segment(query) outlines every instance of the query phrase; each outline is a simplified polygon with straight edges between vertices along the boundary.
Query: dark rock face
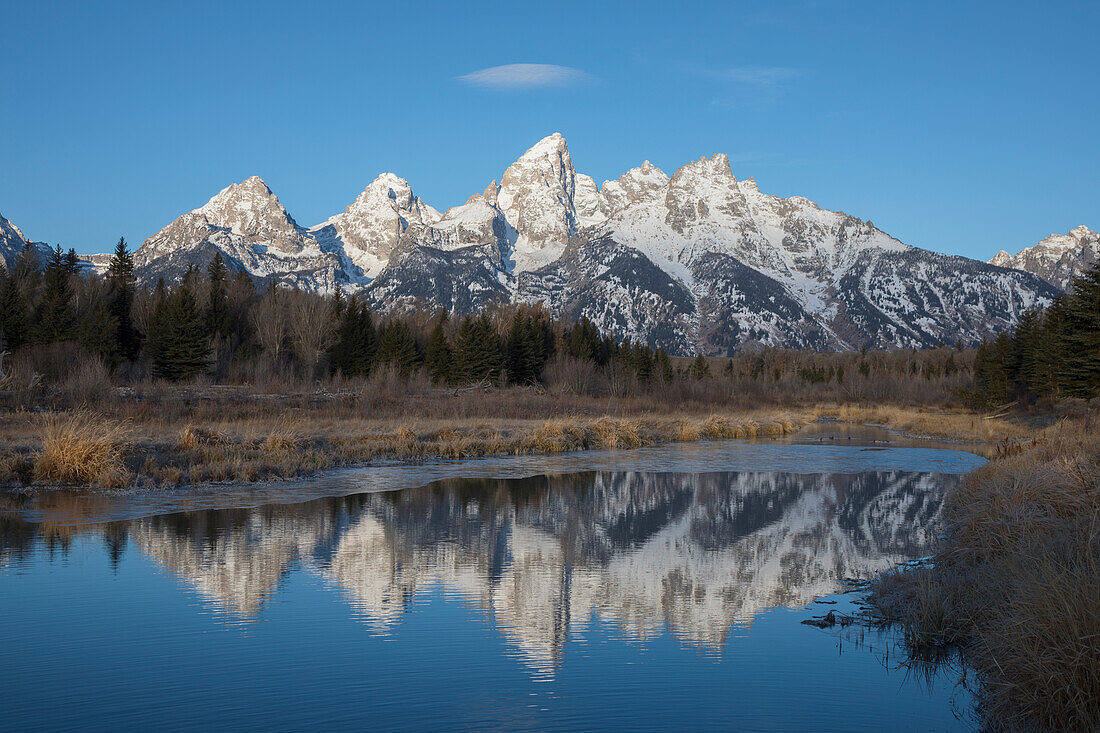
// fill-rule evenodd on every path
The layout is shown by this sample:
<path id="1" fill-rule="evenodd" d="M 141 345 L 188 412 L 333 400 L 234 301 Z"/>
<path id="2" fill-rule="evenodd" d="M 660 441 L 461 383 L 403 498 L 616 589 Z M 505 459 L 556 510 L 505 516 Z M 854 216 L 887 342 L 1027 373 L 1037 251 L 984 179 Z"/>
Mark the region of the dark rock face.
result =
<path id="1" fill-rule="evenodd" d="M 1024 273 L 1001 270 L 967 258 L 937 254 L 913 248 L 907 251 L 861 256 L 854 267 L 840 279 L 837 295 L 845 307 L 835 320 L 835 331 L 848 335 L 849 345 L 923 347 L 960 341 L 968 345 L 978 344 L 983 338 L 1012 328 L 1022 314 L 1032 308 L 1049 302 L 1059 294 L 1057 290 L 1037 277 Z"/>
<path id="2" fill-rule="evenodd" d="M 793 348 L 806 348 L 822 350 L 843 345 L 817 319 L 803 308 L 778 281 L 744 265 L 734 257 L 717 253 L 708 253 L 695 264 L 691 273 L 699 285 L 699 340 L 704 354 L 730 355 L 747 345 L 758 344 L 764 346 L 785 345 Z"/>
<path id="3" fill-rule="evenodd" d="M 553 313 L 569 318 L 587 317 L 607 331 L 661 345 L 675 353 L 690 353 L 693 349 L 693 336 L 697 314 L 694 298 L 688 289 L 635 249 L 623 246 L 609 237 L 602 237 L 591 241 L 581 238 L 574 238 L 557 261 L 538 270 L 520 275 L 517 290 L 521 301 L 549 303 Z"/>
<path id="4" fill-rule="evenodd" d="M 494 262 L 490 252 L 479 246 L 450 251 L 426 246 L 418 246 L 396 256 L 366 290 L 366 296 L 373 307 L 385 310 L 399 310 L 416 308 L 441 309 L 460 314 L 476 311 L 494 303 L 509 300 L 509 292 L 504 280 L 504 273 Z"/>

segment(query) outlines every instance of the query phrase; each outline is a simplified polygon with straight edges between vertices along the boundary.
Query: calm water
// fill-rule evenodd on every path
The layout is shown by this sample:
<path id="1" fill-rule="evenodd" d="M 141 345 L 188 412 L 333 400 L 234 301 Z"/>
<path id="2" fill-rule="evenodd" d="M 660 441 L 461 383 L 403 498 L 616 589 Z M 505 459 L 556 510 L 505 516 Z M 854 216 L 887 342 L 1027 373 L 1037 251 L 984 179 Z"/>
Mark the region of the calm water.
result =
<path id="1" fill-rule="evenodd" d="M 0 627 L 5 662 L 0 668 L 0 729 L 363 729 L 511 729 L 966 730 L 970 700 L 949 678 L 926 679 L 898 667 L 893 635 L 853 629 L 818 630 L 799 621 L 851 604 L 854 596 L 835 596 L 845 578 L 863 578 L 928 553 L 937 530 L 943 492 L 982 459 L 955 451 L 891 447 L 714 444 L 639 451 L 344 472 L 317 482 L 229 494 L 86 499 L 58 495 L 0 513 Z M 292 504 L 291 495 L 306 492 L 333 495 Z"/>

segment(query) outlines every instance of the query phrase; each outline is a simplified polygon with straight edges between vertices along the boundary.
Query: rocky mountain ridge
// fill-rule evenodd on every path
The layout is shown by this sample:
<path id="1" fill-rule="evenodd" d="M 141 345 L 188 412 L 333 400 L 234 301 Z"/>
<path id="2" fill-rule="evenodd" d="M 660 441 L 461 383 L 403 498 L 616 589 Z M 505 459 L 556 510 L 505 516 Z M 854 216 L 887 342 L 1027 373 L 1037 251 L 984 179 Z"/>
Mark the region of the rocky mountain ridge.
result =
<path id="1" fill-rule="evenodd" d="M 22 231 L 12 222 L 0 215 L 0 261 L 9 272 L 15 268 L 18 258 L 29 243 L 40 258 L 48 257 L 52 249 L 44 243 L 28 241 Z"/>
<path id="2" fill-rule="evenodd" d="M 1034 245 L 1021 250 L 1014 256 L 1002 249 L 988 262 L 996 266 L 1013 268 L 1034 274 L 1062 290 L 1070 290 L 1072 280 L 1100 260 L 1100 233 L 1093 231 L 1082 224 L 1064 235 L 1052 234 Z"/>
<path id="3" fill-rule="evenodd" d="M 803 197 L 782 198 L 762 193 L 753 179 L 737 180 L 725 155 L 703 157 L 668 175 L 647 161 L 602 186 L 575 169 L 565 139 L 555 132 L 528 150 L 493 183 L 462 205 L 440 212 L 416 196 L 409 182 L 389 172 L 378 176 L 345 210 L 310 228 L 298 224 L 262 179 L 254 177 L 224 189 L 203 206 L 180 217 L 142 243 L 135 256 L 138 278 L 147 283 L 179 279 L 189 266 L 204 267 L 218 250 L 230 265 L 258 279 L 323 292 L 361 293 L 375 309 L 443 308 L 459 314 L 500 302 L 542 302 L 554 315 L 589 318 L 607 332 L 665 347 L 675 354 L 718 354 L 769 346 L 822 349 L 931 346 L 943 342 L 973 343 L 1013 326 L 1024 311 L 1050 302 L 1059 291 L 1035 275 L 910 247 L 855 216 L 823 209 Z"/>

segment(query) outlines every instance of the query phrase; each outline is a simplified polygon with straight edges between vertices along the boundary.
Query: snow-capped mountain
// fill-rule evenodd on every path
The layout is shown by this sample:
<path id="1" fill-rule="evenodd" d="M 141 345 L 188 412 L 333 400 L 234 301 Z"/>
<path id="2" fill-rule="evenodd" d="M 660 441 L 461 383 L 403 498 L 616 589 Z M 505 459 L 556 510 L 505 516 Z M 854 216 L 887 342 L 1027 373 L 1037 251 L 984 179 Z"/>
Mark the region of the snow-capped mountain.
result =
<path id="1" fill-rule="evenodd" d="M 1062 290 L 1069 290 L 1073 278 L 1080 275 L 1100 259 L 1100 234 L 1082 225 L 1064 235 L 1052 234 L 1034 245 L 1023 249 L 1014 256 L 1001 249 L 989 262 L 994 265 L 1022 270 L 1036 275 Z"/>
<path id="2" fill-rule="evenodd" d="M 28 241 L 20 229 L 12 222 L 0 215 L 0 260 L 9 272 L 13 270 L 19 257 L 29 242 L 39 257 L 44 258 L 49 256 L 51 250 L 46 244 Z"/>
<path id="3" fill-rule="evenodd" d="M 168 280 L 179 279 L 189 266 L 204 267 L 218 250 L 231 266 L 259 278 L 271 279 L 309 289 L 331 290 L 346 278 L 340 253 L 325 250 L 319 241 L 296 223 L 262 179 L 255 176 L 224 189 L 203 206 L 180 217 L 145 241 L 135 253 L 135 273 L 141 281 L 153 282 L 162 277 Z"/>
<path id="4" fill-rule="evenodd" d="M 666 347 L 675 353 L 725 354 L 741 348 L 768 346 L 847 349 L 869 346 L 925 346 L 961 340 L 968 343 L 1012 327 L 1023 311 L 1050 302 L 1058 290 L 1034 275 L 909 247 L 853 215 L 825 210 L 803 197 L 782 198 L 761 193 L 753 179 L 737 180 L 725 155 L 706 157 L 683 166 L 670 177 L 648 161 L 603 185 L 576 171 L 565 139 L 557 133 L 536 143 L 480 194 L 442 213 L 418 198 L 407 181 L 387 172 L 377 177 L 344 211 L 311 228 L 299 226 L 261 179 L 255 177 L 225 189 L 202 207 L 184 215 L 147 240 L 137 252 L 138 276 L 147 281 L 179 278 L 189 265 L 202 266 L 220 249 L 231 264 L 259 279 L 322 291 L 362 292 L 375 309 L 444 308 L 461 313 L 499 301 L 542 302 L 555 314 L 588 317 L 606 331 Z"/>

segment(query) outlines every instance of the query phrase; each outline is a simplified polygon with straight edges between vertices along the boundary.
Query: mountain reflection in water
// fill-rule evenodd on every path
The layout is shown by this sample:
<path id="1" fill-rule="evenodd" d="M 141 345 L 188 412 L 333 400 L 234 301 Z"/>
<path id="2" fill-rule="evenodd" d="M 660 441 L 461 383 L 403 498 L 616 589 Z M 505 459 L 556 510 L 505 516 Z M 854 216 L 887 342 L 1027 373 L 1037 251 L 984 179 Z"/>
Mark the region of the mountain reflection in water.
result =
<path id="1" fill-rule="evenodd" d="M 929 552 L 939 518 L 943 490 L 961 479 L 956 475 L 899 471 L 828 474 L 750 472 L 705 474 L 597 472 L 509 480 L 453 479 L 410 490 L 322 499 L 301 504 L 179 513 L 91 527 L 60 528 L 3 518 L 0 569 L 38 541 L 63 549 L 72 533 L 100 532 L 119 558 L 127 544 L 194 586 L 208 602 L 241 618 L 257 617 L 289 572 L 313 573 L 344 594 L 356 617 L 379 633 L 391 634 L 419 592 L 441 585 L 489 614 L 498 630 L 533 669 L 548 674 L 559 665 L 566 639 L 583 632 L 594 614 L 618 627 L 626 636 L 643 641 L 663 631 L 710 654 L 720 654 L 730 628 L 749 624 L 763 608 L 803 606 L 838 589 L 841 578 L 863 578 Z"/>

